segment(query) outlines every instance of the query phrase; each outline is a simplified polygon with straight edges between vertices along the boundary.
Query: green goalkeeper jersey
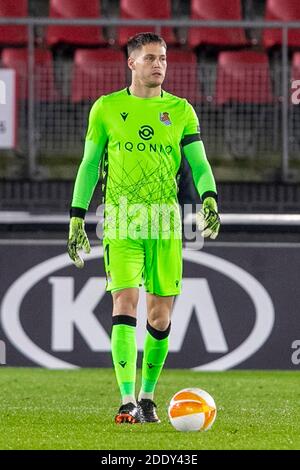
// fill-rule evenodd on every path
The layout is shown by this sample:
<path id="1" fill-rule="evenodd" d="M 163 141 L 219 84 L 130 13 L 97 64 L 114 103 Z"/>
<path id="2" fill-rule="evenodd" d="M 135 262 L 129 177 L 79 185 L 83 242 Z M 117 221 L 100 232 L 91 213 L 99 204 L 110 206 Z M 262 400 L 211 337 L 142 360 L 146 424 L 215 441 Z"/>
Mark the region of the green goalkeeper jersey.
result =
<path id="1" fill-rule="evenodd" d="M 160 97 L 142 98 L 132 95 L 128 88 L 100 97 L 91 108 L 85 146 L 84 156 L 76 179 L 72 203 L 72 207 L 87 210 L 94 190 L 98 181 L 100 164 L 103 154 L 107 155 L 107 176 L 105 192 L 105 201 L 106 205 L 119 207 L 121 198 L 126 199 L 128 205 L 139 204 L 149 207 L 156 204 L 177 204 L 177 176 L 181 161 L 181 146 L 191 149 L 196 141 L 199 146 L 200 136 L 198 119 L 193 107 L 185 100 L 162 90 Z M 186 155 L 192 169 L 194 180 L 200 196 L 206 192 L 216 192 L 215 182 L 203 148 L 197 147 L 196 153 L 190 152 Z"/>

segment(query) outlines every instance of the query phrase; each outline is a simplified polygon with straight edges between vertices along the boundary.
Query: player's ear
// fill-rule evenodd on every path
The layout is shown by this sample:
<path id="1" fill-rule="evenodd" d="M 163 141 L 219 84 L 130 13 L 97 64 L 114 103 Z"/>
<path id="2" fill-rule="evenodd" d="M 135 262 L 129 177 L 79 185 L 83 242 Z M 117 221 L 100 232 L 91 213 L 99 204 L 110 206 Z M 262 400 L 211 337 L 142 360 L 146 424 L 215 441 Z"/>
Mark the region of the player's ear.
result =
<path id="1" fill-rule="evenodd" d="M 133 58 L 131 57 L 129 57 L 128 60 L 128 66 L 130 69 L 131 70 L 135 70 L 135 62 Z"/>

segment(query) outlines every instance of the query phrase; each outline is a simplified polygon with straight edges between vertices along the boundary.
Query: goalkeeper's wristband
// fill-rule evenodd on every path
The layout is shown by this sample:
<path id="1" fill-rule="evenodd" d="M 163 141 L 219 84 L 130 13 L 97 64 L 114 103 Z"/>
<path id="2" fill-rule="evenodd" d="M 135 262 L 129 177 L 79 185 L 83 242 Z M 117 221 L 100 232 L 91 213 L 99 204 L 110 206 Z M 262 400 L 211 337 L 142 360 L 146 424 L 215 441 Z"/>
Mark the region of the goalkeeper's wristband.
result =
<path id="1" fill-rule="evenodd" d="M 218 197 L 217 193 L 216 193 L 213 191 L 206 191 L 206 192 L 202 194 L 201 198 L 202 204 L 203 202 L 206 198 L 211 197 L 215 199 L 217 203 L 218 201 Z"/>
<path id="2" fill-rule="evenodd" d="M 85 218 L 86 210 L 82 208 L 76 207 L 71 207 L 70 210 L 70 217 L 78 217 L 83 219 Z"/>

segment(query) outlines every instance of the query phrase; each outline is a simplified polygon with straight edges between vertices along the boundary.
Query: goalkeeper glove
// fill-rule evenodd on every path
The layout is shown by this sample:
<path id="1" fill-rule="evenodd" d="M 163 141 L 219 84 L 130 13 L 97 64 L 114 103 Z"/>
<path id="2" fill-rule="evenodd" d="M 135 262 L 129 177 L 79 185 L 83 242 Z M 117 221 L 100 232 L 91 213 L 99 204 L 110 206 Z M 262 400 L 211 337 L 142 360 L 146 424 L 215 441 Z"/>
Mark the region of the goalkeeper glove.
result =
<path id="1" fill-rule="evenodd" d="M 218 209 L 216 200 L 212 197 L 208 197 L 203 200 L 202 210 L 196 214 L 196 221 L 199 229 L 203 237 L 209 237 L 214 240 L 218 235 L 220 226 L 220 218 L 218 213 Z"/>
<path id="2" fill-rule="evenodd" d="M 68 253 L 72 261 L 73 261 L 77 268 L 83 268 L 84 264 L 83 258 L 79 255 L 78 250 L 83 249 L 85 253 L 90 253 L 90 246 L 88 238 L 84 228 L 84 219 L 77 217 L 71 217 L 70 221 L 69 230 L 69 236 L 67 246 Z"/>

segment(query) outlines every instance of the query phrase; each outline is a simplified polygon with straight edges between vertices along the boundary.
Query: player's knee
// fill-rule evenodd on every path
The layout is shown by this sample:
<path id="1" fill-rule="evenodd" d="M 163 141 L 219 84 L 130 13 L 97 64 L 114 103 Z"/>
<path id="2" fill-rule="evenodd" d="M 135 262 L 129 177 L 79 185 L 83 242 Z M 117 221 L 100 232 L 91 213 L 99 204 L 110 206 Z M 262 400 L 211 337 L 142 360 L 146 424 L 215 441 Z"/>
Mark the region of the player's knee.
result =
<path id="1" fill-rule="evenodd" d="M 155 310 L 157 309 L 152 309 L 149 316 L 148 320 L 151 326 L 155 329 L 160 331 L 164 331 L 168 328 L 170 321 L 170 313 L 168 309 L 161 309 Z"/>
<path id="2" fill-rule="evenodd" d="M 113 312 L 114 315 L 119 314 L 127 314 L 132 316 L 136 316 L 136 314 L 138 299 L 135 295 L 128 295 L 128 293 L 119 293 L 118 295 L 114 295 L 113 297 L 113 301 L 114 305 Z"/>
<path id="3" fill-rule="evenodd" d="M 121 301 L 117 301 L 114 306 L 114 314 L 127 314 L 133 316 L 137 315 L 136 314 L 137 307 L 135 303 L 127 300 L 125 301 L 119 300 Z"/>

